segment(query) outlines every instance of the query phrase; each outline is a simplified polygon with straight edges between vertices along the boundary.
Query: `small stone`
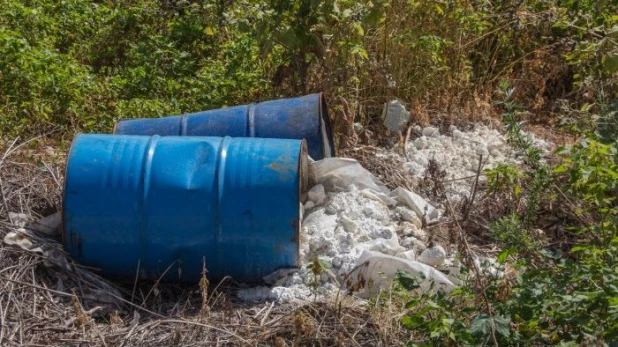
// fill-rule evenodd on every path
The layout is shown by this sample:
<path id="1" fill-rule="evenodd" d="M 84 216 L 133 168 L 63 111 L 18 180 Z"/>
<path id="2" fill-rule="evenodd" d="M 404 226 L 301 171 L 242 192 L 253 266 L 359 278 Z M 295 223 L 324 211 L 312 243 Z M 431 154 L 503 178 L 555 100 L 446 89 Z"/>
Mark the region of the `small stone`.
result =
<path id="1" fill-rule="evenodd" d="M 480 145 L 476 148 L 476 154 L 480 156 L 481 155 L 485 158 L 487 158 L 489 155 L 489 151 L 488 151 L 486 146 Z"/>
<path id="2" fill-rule="evenodd" d="M 407 250 L 407 251 L 399 253 L 396 256 L 400 258 L 412 260 L 416 260 L 416 254 L 414 250 Z"/>
<path id="3" fill-rule="evenodd" d="M 289 277 L 288 281 L 286 284 L 286 286 L 298 285 L 303 283 L 303 280 L 299 273 L 295 273 L 290 277 Z"/>
<path id="4" fill-rule="evenodd" d="M 337 214 L 340 209 L 341 211 L 341 207 L 335 202 L 331 202 L 331 203 L 326 205 L 324 211 L 326 214 L 331 215 Z"/>
<path id="5" fill-rule="evenodd" d="M 344 230 L 349 233 L 356 233 L 358 229 L 358 226 L 356 222 L 350 219 L 347 216 L 344 215 L 340 216 L 339 222 L 343 227 Z"/>
<path id="6" fill-rule="evenodd" d="M 422 135 L 428 137 L 438 137 L 440 134 L 439 129 L 435 127 L 425 127 L 422 131 Z"/>
<path id="7" fill-rule="evenodd" d="M 456 129 L 453 132 L 452 137 L 455 139 L 461 139 L 465 137 L 465 134 L 462 132 Z"/>
<path id="8" fill-rule="evenodd" d="M 438 245 L 433 247 L 422 252 L 417 260 L 423 263 L 435 267 L 440 266 L 445 261 L 446 257 L 446 251 L 440 246 Z"/>
<path id="9" fill-rule="evenodd" d="M 438 221 L 442 213 L 436 209 L 426 201 L 420 196 L 401 187 L 399 187 L 391 192 L 390 197 L 397 198 L 400 203 L 412 209 L 416 213 L 419 218 L 425 217 L 425 219 L 428 223 L 432 223 Z"/>
<path id="10" fill-rule="evenodd" d="M 415 139 L 413 143 L 415 148 L 418 150 L 422 150 L 426 148 L 428 144 L 427 140 L 425 136 L 418 137 L 420 138 Z"/>
<path id="11" fill-rule="evenodd" d="M 313 201 L 309 200 L 305 203 L 304 208 L 305 209 L 303 210 L 308 211 L 315 207 L 315 203 Z"/>
<path id="12" fill-rule="evenodd" d="M 428 165 L 429 161 L 429 159 L 424 155 L 420 153 L 418 153 L 411 156 L 410 161 L 415 163 L 422 167 L 426 167 Z"/>
<path id="13" fill-rule="evenodd" d="M 408 162 L 404 164 L 405 169 L 411 174 L 417 176 L 421 176 L 425 170 L 425 168 L 415 162 Z"/>
<path id="14" fill-rule="evenodd" d="M 394 233 L 392 230 L 384 228 L 384 229 L 375 230 L 371 231 L 370 235 L 370 238 L 375 239 L 381 238 L 386 239 L 390 239 L 393 237 Z"/>
<path id="15" fill-rule="evenodd" d="M 318 184 L 309 190 L 308 195 L 309 200 L 313 201 L 316 207 L 322 204 L 323 204 L 326 198 L 325 190 L 323 185 L 322 184 Z"/>
<path id="16" fill-rule="evenodd" d="M 423 227 L 422 226 L 422 223 L 420 219 L 413 210 L 410 209 L 403 206 L 398 206 L 395 211 L 398 213 L 402 221 L 406 221 L 409 222 L 415 226 L 419 228 Z"/>
<path id="17" fill-rule="evenodd" d="M 338 256 L 336 256 L 332 258 L 331 263 L 332 267 L 337 269 L 341 267 L 342 263 L 343 263 L 341 258 Z"/>
<path id="18" fill-rule="evenodd" d="M 406 249 L 399 244 L 397 237 L 393 237 L 389 239 L 385 238 L 377 238 L 370 242 L 367 249 L 385 254 L 394 255 L 405 251 Z"/>
<path id="19" fill-rule="evenodd" d="M 409 249 L 413 249 L 416 251 L 420 252 L 424 251 L 427 247 L 425 243 L 418 239 L 414 237 L 408 237 L 403 240 L 402 245 L 404 247 Z"/>

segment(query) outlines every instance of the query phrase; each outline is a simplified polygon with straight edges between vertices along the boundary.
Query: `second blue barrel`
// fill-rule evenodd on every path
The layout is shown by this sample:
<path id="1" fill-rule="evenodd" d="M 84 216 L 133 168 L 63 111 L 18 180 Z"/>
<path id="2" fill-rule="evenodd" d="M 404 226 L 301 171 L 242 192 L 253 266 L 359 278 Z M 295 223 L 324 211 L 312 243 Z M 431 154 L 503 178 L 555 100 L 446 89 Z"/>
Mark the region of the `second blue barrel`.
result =
<path id="1" fill-rule="evenodd" d="M 132 136 L 83 134 L 77 136 L 72 145 L 67 161 L 63 208 L 63 235 L 66 250 L 81 264 L 99 269 L 102 274 L 112 278 L 133 280 L 139 272 L 140 278 L 187 282 L 199 280 L 204 264 L 210 279 L 221 279 L 228 275 L 241 282 L 260 282 L 262 277 L 280 268 L 298 267 L 299 250 L 299 198 L 305 182 L 306 152 L 304 141 L 296 140 L 245 138 Z"/>
<path id="2" fill-rule="evenodd" d="M 312 94 L 307 96 L 268 101 L 259 103 L 212 110 L 169 117 L 145 119 L 124 119 L 117 122 L 114 129 L 114 134 L 137 135 L 190 136 L 220 136 L 295 139 L 306 139 L 309 155 L 316 160 L 335 156 L 335 147 L 326 103 L 322 94 Z"/>

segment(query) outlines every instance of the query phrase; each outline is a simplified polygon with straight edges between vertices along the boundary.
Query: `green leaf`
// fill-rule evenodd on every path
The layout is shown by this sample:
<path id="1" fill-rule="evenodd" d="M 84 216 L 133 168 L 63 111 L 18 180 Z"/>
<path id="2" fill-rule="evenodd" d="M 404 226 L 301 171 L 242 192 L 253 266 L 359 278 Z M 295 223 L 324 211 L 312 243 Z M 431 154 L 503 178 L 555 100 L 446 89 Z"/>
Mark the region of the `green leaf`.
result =
<path id="1" fill-rule="evenodd" d="M 575 246 L 571 248 L 571 252 L 575 253 L 577 252 L 581 252 L 586 250 L 589 249 L 589 246 Z"/>
<path id="2" fill-rule="evenodd" d="M 522 191 L 520 185 L 515 185 L 514 189 L 514 193 L 517 197 L 518 196 L 520 195 Z"/>
<path id="3" fill-rule="evenodd" d="M 615 171 L 604 167 L 602 167 L 601 170 L 606 173 L 612 177 L 612 179 L 618 179 L 618 172 Z"/>
<path id="4" fill-rule="evenodd" d="M 453 296 L 457 296 L 463 294 L 463 290 L 462 288 L 458 288 L 450 292 L 450 295 Z"/>
<path id="5" fill-rule="evenodd" d="M 555 167 L 552 171 L 555 173 L 562 173 L 568 171 L 568 167 L 564 165 L 562 165 Z"/>
<path id="6" fill-rule="evenodd" d="M 385 16 L 383 12 L 380 7 L 374 7 L 365 17 L 364 22 L 369 25 L 376 25 L 381 23 L 385 20 Z"/>
<path id="7" fill-rule="evenodd" d="M 357 35 L 360 36 L 364 36 L 364 30 L 362 26 L 359 22 L 354 22 L 353 26 Z"/>
<path id="8" fill-rule="evenodd" d="M 214 29 L 211 27 L 207 27 L 204 29 L 204 33 L 208 36 L 214 36 L 215 34 Z"/>
<path id="9" fill-rule="evenodd" d="M 604 71 L 609 74 L 614 74 L 612 73 L 618 72 L 618 55 L 610 55 L 604 57 L 603 62 Z"/>
<path id="10" fill-rule="evenodd" d="M 498 255 L 497 260 L 500 263 L 504 263 L 507 259 L 509 255 L 516 253 L 516 250 L 512 248 L 510 248 L 505 250 L 504 250 Z"/>
<path id="11" fill-rule="evenodd" d="M 483 314 L 482 314 L 475 316 L 470 325 L 470 332 L 475 335 L 486 336 L 487 336 L 490 330 L 490 326 L 491 322 L 489 317 Z"/>
<path id="12" fill-rule="evenodd" d="M 510 318 L 505 317 L 498 315 L 497 315 L 493 317 L 494 326 L 496 331 L 499 335 L 500 335 L 504 337 L 509 337 L 510 335 Z"/>
<path id="13" fill-rule="evenodd" d="M 405 289 L 411 291 L 420 288 L 416 279 L 412 277 L 408 274 L 404 272 L 399 271 L 398 270 L 396 279 Z"/>
<path id="14" fill-rule="evenodd" d="M 506 337 L 510 336 L 510 318 L 503 317 L 498 315 L 492 317 L 482 314 L 480 314 L 473 319 L 470 325 L 470 332 L 475 335 L 480 336 L 487 336 L 492 328 L 492 324 L 496 333 L 502 336 Z"/>
<path id="15" fill-rule="evenodd" d="M 407 309 L 410 309 L 417 306 L 420 302 L 420 300 L 418 299 L 413 299 L 409 301 L 405 304 L 405 308 Z"/>
<path id="16" fill-rule="evenodd" d="M 424 318 L 420 315 L 412 315 L 410 316 L 406 316 L 402 317 L 401 321 L 404 326 L 409 329 L 414 329 L 423 325 L 425 322 Z"/>

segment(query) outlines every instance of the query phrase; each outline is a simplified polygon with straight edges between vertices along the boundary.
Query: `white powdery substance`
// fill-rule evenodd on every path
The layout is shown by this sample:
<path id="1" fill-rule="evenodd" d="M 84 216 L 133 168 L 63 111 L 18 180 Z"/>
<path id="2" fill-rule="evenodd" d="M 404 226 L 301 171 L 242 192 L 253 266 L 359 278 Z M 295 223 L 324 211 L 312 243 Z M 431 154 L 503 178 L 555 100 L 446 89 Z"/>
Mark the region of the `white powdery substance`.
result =
<path id="1" fill-rule="evenodd" d="M 514 162 L 515 153 L 507 143 L 503 135 L 496 130 L 482 125 L 476 125 L 473 131 L 463 132 L 452 126 L 452 136 L 443 135 L 436 132 L 431 136 L 422 136 L 407 144 L 408 160 L 406 167 L 413 175 L 420 176 L 424 174 L 430 159 L 435 159 L 447 173 L 447 180 L 475 175 L 479 161 L 479 155 L 483 156 L 485 168 L 493 168 L 497 163 L 506 162 Z"/>
<path id="2" fill-rule="evenodd" d="M 301 231 L 301 268 L 286 277 L 280 279 L 271 287 L 253 287 L 239 290 L 238 297 L 245 301 L 252 302 L 275 301 L 280 303 L 330 299 L 336 296 L 344 277 L 352 270 L 364 250 L 371 250 L 408 259 L 418 257 L 426 247 L 423 242 L 425 232 L 419 228 L 420 221 L 413 211 L 400 205 L 389 208 L 393 203 L 378 197 L 379 193 L 360 190 L 351 185 L 349 192 L 326 192 L 326 199 L 323 205 L 308 201 L 305 205 L 304 218 Z M 478 166 L 479 155 L 483 155 L 483 169 L 493 168 L 502 163 L 518 164 L 517 154 L 507 143 L 506 139 L 499 131 L 478 124 L 472 131 L 463 132 L 454 127 L 450 129 L 453 136 L 441 135 L 437 128 L 417 129 L 424 135 L 407 144 L 408 160 L 394 151 L 381 150 L 376 155 L 386 160 L 399 161 L 411 174 L 419 178 L 423 178 L 430 159 L 434 159 L 447 174 L 445 180 L 468 178 L 444 183 L 449 197 L 453 201 L 469 195 Z M 317 258 L 325 267 L 323 273 L 316 279 L 309 266 Z M 415 237 L 404 237 L 400 244 L 396 232 L 398 226 L 406 225 Z M 450 266 L 454 259 L 448 257 L 445 264 L 439 265 L 449 273 L 457 272 L 458 266 Z M 551 144 L 535 138 L 534 145 L 547 152 Z M 322 192 L 317 187 L 312 196 L 321 203 Z M 451 276 L 453 281 L 460 281 L 455 277 Z M 446 254 L 440 254 L 442 261 Z M 486 179 L 481 175 L 480 180 Z"/>
<path id="3" fill-rule="evenodd" d="M 452 136 L 441 134 L 437 128 L 427 127 L 423 129 L 417 126 L 417 130 L 423 135 L 407 143 L 406 147 L 408 158 L 402 158 L 404 169 L 414 176 L 420 178 L 424 177 L 427 168 L 431 159 L 435 160 L 442 170 L 446 171 L 445 186 L 450 199 L 457 200 L 469 195 L 479 163 L 479 158 L 482 154 L 483 162 L 482 169 L 491 169 L 502 163 L 519 164 L 515 150 L 507 144 L 507 140 L 498 130 L 482 125 L 476 125 L 472 131 L 461 131 L 452 125 L 450 129 Z M 378 154 L 386 159 L 398 155 L 391 152 L 382 152 Z M 481 181 L 485 179 L 481 174 Z"/>
<path id="4" fill-rule="evenodd" d="M 352 269 L 357 259 L 364 250 L 383 246 L 398 245 L 396 230 L 397 222 L 386 203 L 369 198 L 359 190 L 352 186 L 350 191 L 329 194 L 328 199 L 324 207 L 316 209 L 305 218 L 301 234 L 302 240 L 301 257 L 302 263 L 308 263 L 317 256 L 324 263 L 329 265 L 336 275 L 342 275 Z"/>
<path id="5" fill-rule="evenodd" d="M 313 300 L 317 295 L 317 299 L 335 297 L 344 276 L 351 271 L 364 250 L 378 250 L 384 253 L 393 255 L 404 250 L 399 244 L 396 230 L 398 222 L 396 213 L 392 212 L 386 203 L 368 197 L 352 185 L 349 191 L 328 193 L 325 205 L 306 212 L 301 231 L 301 269 L 287 277 L 277 281 L 274 287 L 253 287 L 239 290 L 238 297 L 247 302 L 274 301 L 282 303 Z M 317 279 L 309 267 L 316 258 L 324 265 L 324 271 Z"/>

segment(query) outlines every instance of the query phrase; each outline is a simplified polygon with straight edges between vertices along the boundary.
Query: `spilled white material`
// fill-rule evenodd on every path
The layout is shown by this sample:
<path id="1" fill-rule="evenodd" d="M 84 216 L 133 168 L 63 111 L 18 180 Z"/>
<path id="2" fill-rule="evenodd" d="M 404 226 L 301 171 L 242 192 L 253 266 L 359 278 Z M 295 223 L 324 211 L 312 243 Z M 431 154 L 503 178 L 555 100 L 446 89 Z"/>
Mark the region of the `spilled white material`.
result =
<path id="1" fill-rule="evenodd" d="M 400 188 L 390 191 L 373 175 L 353 159 L 329 158 L 310 163 L 310 181 L 313 186 L 304 205 L 305 214 L 300 235 L 300 258 L 302 267 L 295 271 L 282 271 L 268 279 L 269 287 L 244 288 L 237 295 L 247 301 L 301 302 L 323 298 L 332 298 L 343 289 L 353 289 L 356 295 L 368 297 L 389 286 L 398 271 L 405 271 L 413 275 L 422 275 L 421 290 L 451 290 L 465 279 L 461 265 L 452 254 L 448 254 L 446 245 L 427 245 L 430 238 L 429 231 L 422 226 L 440 221 L 441 211 L 415 192 Z M 496 130 L 480 125 L 469 131 L 462 131 L 452 126 L 450 130 L 451 136 L 440 133 L 439 129 L 431 127 L 414 129 L 420 136 L 407 144 L 408 159 L 393 151 L 379 150 L 376 155 L 386 160 L 396 160 L 415 177 L 422 178 L 431 159 L 435 159 L 446 173 L 446 193 L 452 201 L 468 196 L 481 155 L 483 159 L 483 168 L 492 168 L 501 163 L 518 164 L 517 153 L 507 144 L 505 138 Z M 501 276 L 503 271 L 493 260 L 477 262 L 476 266 L 491 275 Z M 549 144 L 536 140 L 535 144 L 546 149 Z"/>

